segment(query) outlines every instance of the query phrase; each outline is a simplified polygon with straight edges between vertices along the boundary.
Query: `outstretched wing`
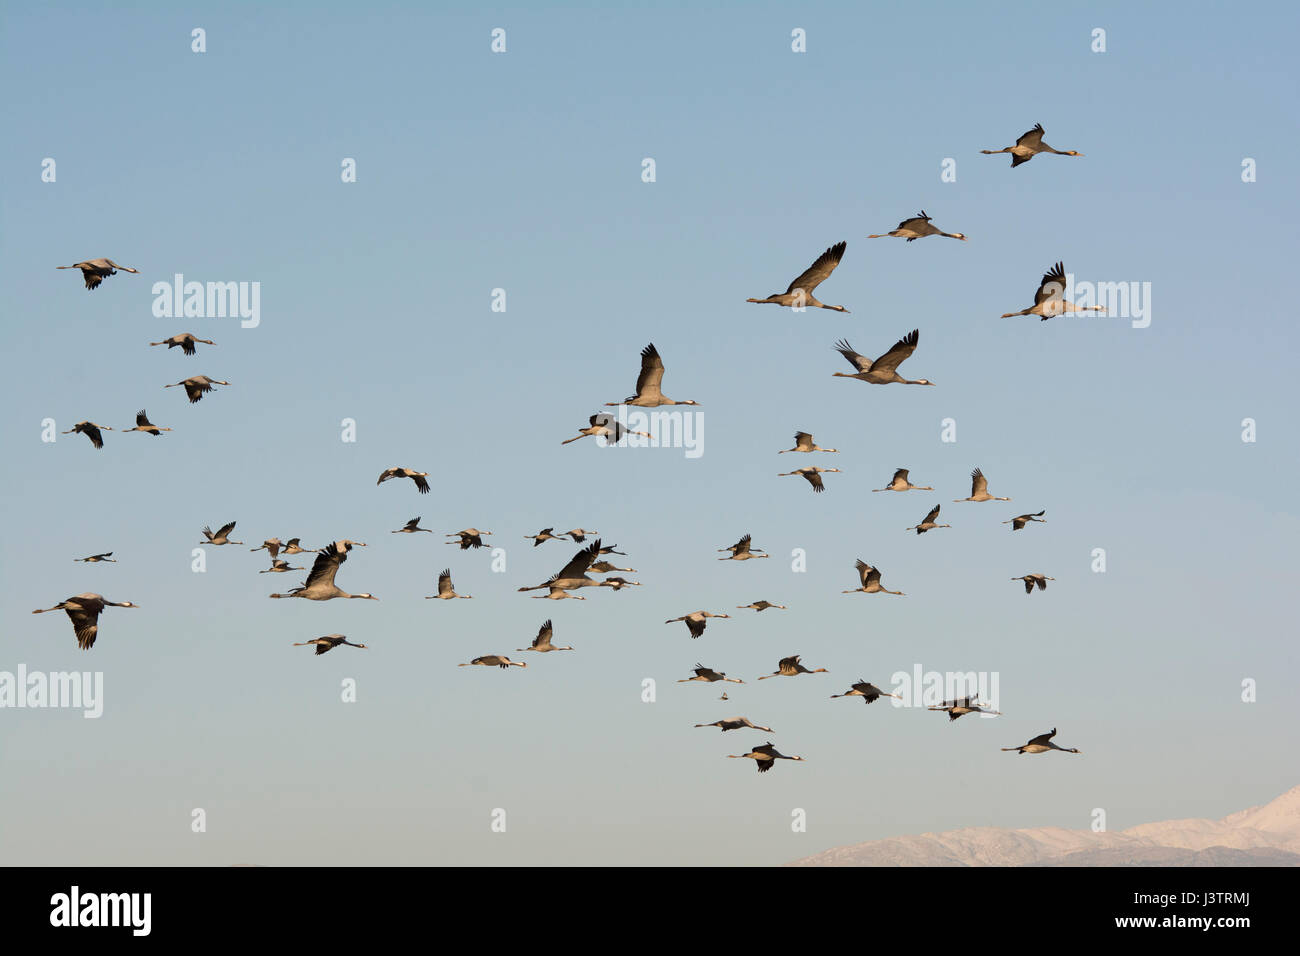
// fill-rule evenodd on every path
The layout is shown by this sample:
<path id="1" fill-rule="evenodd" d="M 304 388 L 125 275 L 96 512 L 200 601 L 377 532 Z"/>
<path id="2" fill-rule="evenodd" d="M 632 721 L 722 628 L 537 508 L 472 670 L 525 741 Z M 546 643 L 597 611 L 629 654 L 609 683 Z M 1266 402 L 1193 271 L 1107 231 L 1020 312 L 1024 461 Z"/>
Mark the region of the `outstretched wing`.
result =
<path id="1" fill-rule="evenodd" d="M 638 398 L 658 398 L 662 395 L 660 388 L 665 369 L 662 360 L 653 343 L 649 343 L 641 352 L 641 369 L 637 380 L 635 393 Z"/>
<path id="2" fill-rule="evenodd" d="M 339 550 L 335 543 L 331 543 L 319 553 L 307 578 L 304 588 L 309 588 L 318 583 L 329 585 L 334 585 L 335 576 L 341 563 L 347 560 L 347 554 Z"/>
<path id="3" fill-rule="evenodd" d="M 531 646 L 536 649 L 550 645 L 552 639 L 553 633 L 552 621 L 548 619 L 541 627 Z"/>
<path id="4" fill-rule="evenodd" d="M 804 272 L 790 283 L 785 294 L 793 293 L 796 289 L 801 289 L 810 296 L 817 286 L 827 279 L 841 260 L 846 248 L 846 243 L 842 241 L 830 247 Z"/>
<path id="5" fill-rule="evenodd" d="M 1025 746 L 1037 745 L 1047 745 L 1051 739 L 1058 733 L 1055 727 L 1051 732 L 1043 734 L 1031 739 Z"/>
<path id="6" fill-rule="evenodd" d="M 152 423 L 150 423 L 147 417 L 146 410 L 142 409 L 137 413 L 136 420 L 137 426 L 151 427 Z"/>
<path id="7" fill-rule="evenodd" d="M 870 370 L 873 364 L 872 360 L 854 351 L 846 340 L 842 339 L 835 344 L 834 348 L 842 354 L 846 360 L 860 372 L 864 372 Z"/>
<path id="8" fill-rule="evenodd" d="M 236 525 L 236 521 L 232 521 L 221 527 L 218 531 L 216 537 L 223 537 L 229 535 L 234 529 Z"/>
<path id="9" fill-rule="evenodd" d="M 975 497 L 987 492 L 987 480 L 980 468 L 976 467 L 971 473 L 972 483 L 972 488 L 971 497 Z"/>
<path id="10" fill-rule="evenodd" d="M 802 474 L 811 484 L 815 493 L 820 493 L 824 491 L 824 483 L 820 472 L 812 471 L 806 471 Z"/>
<path id="11" fill-rule="evenodd" d="M 912 354 L 916 347 L 919 340 L 919 330 L 914 330 L 895 343 L 890 350 L 870 364 L 870 372 L 897 370 L 898 366 Z"/>
<path id="12" fill-rule="evenodd" d="M 583 577 L 599 555 L 601 542 L 598 538 L 590 545 L 578 552 L 557 574 L 557 578 L 570 578 Z"/>
<path id="13" fill-rule="evenodd" d="M 940 505 L 936 505 L 927 515 L 921 524 L 929 524 L 934 522 L 939 514 L 941 507 Z"/>
<path id="14" fill-rule="evenodd" d="M 452 592 L 453 588 L 449 569 L 444 569 L 440 574 L 438 580 L 438 594 L 441 595 Z"/>
<path id="15" fill-rule="evenodd" d="M 859 574 L 862 586 L 866 586 L 868 575 L 873 569 L 867 563 L 860 559 L 857 559 L 855 566 Z"/>
<path id="16" fill-rule="evenodd" d="M 1034 148 L 1040 147 L 1042 143 L 1042 138 L 1045 132 L 1044 128 L 1040 124 L 1036 124 L 1035 127 L 1021 135 L 1016 142 L 1016 146 L 1024 146 Z"/>
<path id="17" fill-rule="evenodd" d="M 1044 274 L 1035 295 L 1035 302 L 1036 306 L 1048 301 L 1063 301 L 1066 282 L 1066 278 L 1062 262 L 1058 262 L 1048 272 Z"/>

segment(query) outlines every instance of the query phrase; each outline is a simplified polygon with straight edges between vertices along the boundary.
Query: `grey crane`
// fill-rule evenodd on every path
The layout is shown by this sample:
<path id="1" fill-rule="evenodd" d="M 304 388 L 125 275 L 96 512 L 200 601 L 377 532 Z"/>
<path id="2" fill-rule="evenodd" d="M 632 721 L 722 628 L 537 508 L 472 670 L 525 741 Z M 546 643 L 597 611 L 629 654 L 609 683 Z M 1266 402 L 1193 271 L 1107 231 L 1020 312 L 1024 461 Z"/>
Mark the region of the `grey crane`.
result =
<path id="1" fill-rule="evenodd" d="M 459 599 L 472 599 L 472 596 L 464 595 L 460 595 L 455 592 L 451 579 L 450 569 L 444 569 L 440 574 L 438 580 L 438 594 L 426 597 L 426 599 L 438 599 L 442 600 Z"/>
<path id="2" fill-rule="evenodd" d="M 367 645 L 349 642 L 345 635 L 331 634 L 305 642 L 295 642 L 292 646 L 316 646 L 315 655 L 320 655 L 326 653 L 335 647 L 342 645 L 365 649 Z"/>
<path id="3" fill-rule="evenodd" d="M 588 571 L 599 573 L 608 573 L 613 571 L 617 571 L 629 573 L 637 573 L 637 569 L 633 569 L 616 566 L 607 561 L 601 561 L 592 564 Z"/>
<path id="4" fill-rule="evenodd" d="M 771 608 L 786 609 L 786 606 L 774 604 L 765 600 L 759 600 L 748 605 L 742 606 L 737 606 L 738 609 L 753 609 L 757 612 L 761 612 L 766 609 Z"/>
<path id="5" fill-rule="evenodd" d="M 730 552 L 730 557 L 717 560 L 747 560 L 753 558 L 766 558 L 771 556 L 762 550 L 751 545 L 751 534 L 746 534 L 735 544 L 726 548 L 718 549 L 718 553 Z"/>
<path id="6" fill-rule="evenodd" d="M 776 732 L 770 728 L 752 723 L 747 717 L 738 716 L 707 723 L 695 724 L 694 728 L 709 727 L 719 727 L 722 732 L 747 728 L 754 729 L 770 733 Z"/>
<path id="7" fill-rule="evenodd" d="M 268 596 L 274 598 L 300 598 L 316 601 L 322 601 L 338 598 L 379 600 L 368 592 L 351 594 L 342 590 L 335 585 L 335 577 L 340 566 L 347 558 L 347 552 L 354 546 L 365 546 L 361 543 L 345 540 L 332 543 L 320 551 L 304 584 L 286 594 L 274 593 Z"/>
<path id="8" fill-rule="evenodd" d="M 698 401 L 684 400 L 674 400 L 663 395 L 661 385 L 665 369 L 663 362 L 654 344 L 650 343 L 641 352 L 641 368 L 636 384 L 635 393 L 622 401 L 606 403 L 607 406 L 626 405 L 644 407 L 656 407 L 668 405 L 699 405 Z"/>
<path id="9" fill-rule="evenodd" d="M 788 756 L 780 753 L 769 741 L 766 745 L 753 748 L 749 753 L 738 755 L 728 755 L 728 757 L 736 759 L 750 758 L 756 761 L 757 770 L 761 773 L 769 770 L 775 765 L 775 761 L 779 759 L 801 761 L 805 758 L 798 756 Z"/>
<path id="10" fill-rule="evenodd" d="M 778 473 L 778 476 L 801 476 L 807 480 L 815 493 L 822 493 L 825 489 L 824 482 L 821 476 L 824 473 L 838 473 L 842 470 L 835 468 L 824 468 L 816 466 L 806 466 L 787 473 Z"/>
<path id="11" fill-rule="evenodd" d="M 922 210 L 919 215 L 900 222 L 897 228 L 885 234 L 872 234 L 868 238 L 896 237 L 905 238 L 907 242 L 933 235 L 942 236 L 966 241 L 967 237 L 960 233 L 946 233 L 931 225 L 931 218 Z"/>
<path id="12" fill-rule="evenodd" d="M 263 570 L 257 573 L 283 573 L 295 570 L 305 570 L 300 566 L 290 566 L 286 559 L 277 559 L 272 559 L 272 566 L 268 569 Z"/>
<path id="13" fill-rule="evenodd" d="M 562 569 L 545 582 L 536 586 L 518 588 L 520 592 L 534 590 L 547 589 L 549 593 L 543 597 L 555 600 L 565 598 L 586 599 L 580 596 L 567 594 L 568 591 L 588 587 L 600 586 L 601 582 L 592 579 L 587 573 L 601 550 L 601 541 L 597 538 L 593 543 L 578 551 Z"/>
<path id="14" fill-rule="evenodd" d="M 216 380 L 204 375 L 189 378 L 177 383 L 168 384 L 163 387 L 184 387 L 188 398 L 191 404 L 199 402 L 206 393 L 213 391 L 213 385 L 230 386 L 229 381 Z"/>
<path id="15" fill-rule="evenodd" d="M 1012 519 L 1008 519 L 1000 523 L 1012 523 L 1014 532 L 1022 529 L 1030 522 L 1047 523 L 1041 516 L 1045 514 L 1045 510 L 1041 510 L 1037 513 L 1023 514 Z"/>
<path id="16" fill-rule="evenodd" d="M 93 563 L 105 562 L 112 563 L 117 563 L 116 559 L 111 558 L 112 552 L 107 552 L 89 556 L 81 559 L 73 559 L 74 562 Z"/>
<path id="17" fill-rule="evenodd" d="M 79 647 L 84 650 L 92 648 L 96 639 L 98 627 L 98 617 L 107 606 L 130 608 L 139 607 L 131 602 L 114 602 L 106 600 L 102 595 L 90 592 L 86 592 L 69 598 L 51 608 L 34 610 L 33 614 L 45 613 L 61 610 L 65 611 L 72 623 Z"/>
<path id="18" fill-rule="evenodd" d="M 606 440 L 607 445 L 616 445 L 628 434 L 633 434 L 649 438 L 652 437 L 649 433 L 632 430 L 625 427 L 612 415 L 608 413 L 598 413 L 588 417 L 590 428 L 580 429 L 577 436 L 561 441 L 562 445 L 576 441 L 584 437 L 600 437 Z"/>
<path id="19" fill-rule="evenodd" d="M 1041 141 L 1045 131 L 1041 124 L 1036 124 L 1033 128 L 1020 136 L 1017 140 L 1015 145 L 998 150 L 980 150 L 984 154 L 1012 153 L 1011 168 L 1015 167 L 1030 160 L 1039 153 L 1051 153 L 1067 156 L 1083 156 L 1078 151 L 1059 151 Z"/>
<path id="20" fill-rule="evenodd" d="M 1033 592 L 1035 585 L 1041 590 L 1047 590 L 1047 581 L 1054 581 L 1055 577 L 1049 577 L 1037 572 L 1032 572 L 1022 576 L 1010 578 L 1013 580 L 1020 580 L 1024 582 L 1026 595 Z"/>
<path id="21" fill-rule="evenodd" d="M 498 667 L 504 670 L 512 666 L 527 667 L 527 664 L 523 662 L 515 662 L 502 655 L 485 655 L 475 658 L 467 663 L 462 663 L 457 666 L 473 666 L 477 665 L 481 666 Z"/>
<path id="22" fill-rule="evenodd" d="M 483 531 L 473 528 L 446 535 L 444 536 L 458 538 L 458 541 L 450 541 L 445 543 L 459 546 L 462 551 L 471 548 L 484 548 L 483 536 L 492 535 L 491 531 Z"/>
<path id="23" fill-rule="evenodd" d="M 271 538 L 264 541 L 263 545 L 255 548 L 250 548 L 250 552 L 255 552 L 261 550 L 267 550 L 271 559 L 274 561 L 277 557 L 280 550 L 283 546 L 281 542 L 278 538 Z"/>
<path id="24" fill-rule="evenodd" d="M 395 530 L 390 533 L 409 533 L 422 532 L 434 533 L 431 529 L 419 528 L 420 516 L 411 519 L 400 529 Z"/>
<path id="25" fill-rule="evenodd" d="M 778 676 L 796 676 L 802 674 L 807 674 L 829 672 L 824 667 L 811 670 L 805 667 L 800 663 L 801 655 L 793 655 L 779 660 L 778 670 L 772 673 L 758 678 L 760 680 Z"/>
<path id="26" fill-rule="evenodd" d="M 951 525 L 945 524 L 937 524 L 936 520 L 940 512 L 941 506 L 936 504 L 918 525 L 910 527 L 904 530 L 915 530 L 918 535 L 937 528 L 951 528 Z"/>
<path id="27" fill-rule="evenodd" d="M 1010 497 L 998 497 L 990 495 L 987 489 L 988 483 L 986 478 L 978 466 L 971 472 L 972 486 L 971 495 L 965 499 L 953 499 L 957 503 L 968 501 L 980 502 L 993 500 L 1004 501 L 1010 501 Z"/>
<path id="28" fill-rule="evenodd" d="M 573 646 L 557 646 L 552 644 L 553 632 L 553 626 L 552 621 L 548 619 L 542 626 L 529 647 L 525 648 L 517 648 L 517 651 L 528 651 L 545 652 L 573 650 Z"/>
<path id="29" fill-rule="evenodd" d="M 693 670 L 695 675 L 691 678 L 677 680 L 677 682 L 690 682 L 694 681 L 715 682 L 731 682 L 743 684 L 743 680 L 726 677 L 725 672 L 719 672 L 698 663 Z"/>
<path id="30" fill-rule="evenodd" d="M 588 536 L 597 537 L 600 533 L 596 531 L 590 531 L 579 528 L 564 533 L 575 543 L 583 543 Z"/>
<path id="31" fill-rule="evenodd" d="M 534 548 L 549 540 L 565 540 L 564 535 L 553 535 L 553 527 L 549 527 L 543 529 L 534 535 L 523 537 L 534 540 Z"/>
<path id="32" fill-rule="evenodd" d="M 817 307 L 846 313 L 850 311 L 843 306 L 828 305 L 817 300 L 813 294 L 814 290 L 830 276 L 843 257 L 847 244 L 842 241 L 830 247 L 806 270 L 792 281 L 784 293 L 775 293 L 765 298 L 748 298 L 746 302 L 757 303 L 767 303 L 796 308 Z"/>
<path id="33" fill-rule="evenodd" d="M 860 678 L 856 683 L 852 684 L 850 690 L 842 694 L 831 695 L 831 699 L 853 696 L 860 696 L 864 699 L 864 703 L 869 705 L 884 696 L 901 699 L 900 695 L 884 691 L 873 684 Z"/>
<path id="34" fill-rule="evenodd" d="M 1038 315 L 1042 321 L 1071 312 L 1105 311 L 1103 306 L 1078 306 L 1065 299 L 1066 276 L 1062 262 L 1058 261 L 1048 272 L 1044 274 L 1036 291 L 1034 305 L 1021 311 L 1002 314 L 1002 318 L 1019 316 Z"/>
<path id="35" fill-rule="evenodd" d="M 642 582 L 632 582 L 620 576 L 610 576 L 600 582 L 600 586 L 609 587 L 616 591 L 628 586 L 642 586 Z"/>
<path id="36" fill-rule="evenodd" d="M 214 535 L 209 525 L 205 527 L 201 530 L 207 540 L 199 544 L 210 544 L 218 546 L 230 544 L 235 544 L 242 545 L 245 543 L 229 539 L 228 535 L 232 532 L 236 525 L 236 521 L 232 521 L 222 526 Z"/>
<path id="37" fill-rule="evenodd" d="M 394 478 L 411 478 L 420 494 L 428 494 L 431 488 L 426 480 L 428 473 L 417 472 L 407 467 L 395 466 L 385 470 L 379 477 L 377 485 Z"/>
<path id="38" fill-rule="evenodd" d="M 211 345 L 216 345 L 214 341 L 197 338 L 193 333 L 186 332 L 174 335 L 159 342 L 151 342 L 150 346 L 166 345 L 170 349 L 179 346 L 185 355 L 192 356 L 196 354 L 195 343 L 201 343 Z"/>
<path id="39" fill-rule="evenodd" d="M 859 370 L 854 374 L 835 372 L 832 377 L 847 377 L 873 384 L 912 384 L 932 386 L 936 384 L 926 379 L 910 380 L 903 378 L 897 371 L 898 366 L 912 355 L 919 341 L 919 330 L 913 330 L 895 343 L 887 353 L 873 360 L 856 352 L 843 338 L 834 347 L 852 365 Z"/>
<path id="40" fill-rule="evenodd" d="M 705 611 L 698 611 L 664 622 L 668 624 L 679 622 L 685 623 L 692 638 L 699 638 L 704 632 L 707 626 L 707 618 L 730 618 L 730 615 L 713 613 Z"/>
<path id="41" fill-rule="evenodd" d="M 283 553 L 287 555 L 302 553 L 317 552 L 321 549 L 305 549 L 300 546 L 300 538 L 294 537 L 289 540 L 283 547 Z"/>
<path id="42" fill-rule="evenodd" d="M 156 437 L 161 437 L 161 432 L 174 430 L 169 427 L 160 427 L 153 424 L 148 419 L 146 410 L 142 409 L 136 414 L 136 426 L 131 428 L 124 429 L 123 433 L 135 431 L 148 433 Z"/>
<path id="43" fill-rule="evenodd" d="M 843 591 L 842 593 L 885 593 L 903 596 L 905 592 L 897 591 L 892 591 L 883 587 L 880 583 L 881 571 L 858 558 L 855 565 L 860 577 L 862 584 L 861 588 Z"/>
<path id="44" fill-rule="evenodd" d="M 812 434 L 804 431 L 797 431 L 794 437 L 795 447 L 791 449 L 781 450 L 777 453 L 801 452 L 806 453 L 816 452 L 833 453 L 838 453 L 838 449 L 830 448 L 823 448 L 816 445 Z"/>
<path id="45" fill-rule="evenodd" d="M 978 694 L 945 702 L 940 705 L 927 707 L 928 710 L 948 712 L 950 723 L 967 714 L 978 713 L 1001 716 L 1001 712 L 983 709 L 977 700 Z"/>
<path id="46" fill-rule="evenodd" d="M 1022 754 L 1026 753 L 1033 754 L 1043 753 L 1052 750 L 1070 753 L 1082 753 L 1078 748 L 1063 748 L 1053 743 L 1052 739 L 1057 733 L 1057 729 L 1053 728 L 1051 732 L 1043 734 L 1033 738 L 1022 746 L 1010 748 L 1001 748 L 1002 751 L 1015 751 Z"/>
<path id="47" fill-rule="evenodd" d="M 117 264 L 110 259 L 104 258 L 100 258 L 81 262 L 68 266 L 60 266 L 56 269 L 81 269 L 87 290 L 93 290 L 99 286 L 104 278 L 115 275 L 118 270 L 138 274 L 139 270 Z"/>
<path id="48" fill-rule="evenodd" d="M 103 445 L 101 430 L 111 431 L 113 428 L 86 421 L 75 423 L 73 428 L 61 433 L 64 434 L 80 433 L 86 435 L 95 449 L 102 449 Z"/>
<path id="49" fill-rule="evenodd" d="M 917 486 L 911 483 L 909 479 L 909 469 L 899 468 L 895 472 L 889 484 L 885 487 L 881 489 L 872 489 L 873 492 L 894 491 L 899 492 L 911 490 L 935 490 L 931 486 Z"/>

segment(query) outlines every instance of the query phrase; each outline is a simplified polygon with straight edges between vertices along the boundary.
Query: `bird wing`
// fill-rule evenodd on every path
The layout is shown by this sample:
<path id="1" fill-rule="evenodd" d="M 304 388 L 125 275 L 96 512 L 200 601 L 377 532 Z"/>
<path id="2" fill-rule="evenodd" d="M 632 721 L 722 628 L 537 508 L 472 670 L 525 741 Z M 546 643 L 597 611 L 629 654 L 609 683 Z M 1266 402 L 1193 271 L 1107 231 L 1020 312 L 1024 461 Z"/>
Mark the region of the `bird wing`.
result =
<path id="1" fill-rule="evenodd" d="M 698 638 L 704 633 L 707 622 L 703 619 L 693 619 L 688 616 L 685 620 L 692 638 Z"/>
<path id="2" fill-rule="evenodd" d="M 824 491 L 824 483 L 820 472 L 812 471 L 806 471 L 802 474 L 810 483 L 816 493 L 820 493 Z"/>
<path id="3" fill-rule="evenodd" d="M 793 293 L 797 289 L 801 289 L 807 294 L 811 295 L 815 288 L 829 277 L 842 258 L 847 244 L 842 241 L 830 247 L 804 272 L 790 283 L 785 294 Z"/>
<path id="4" fill-rule="evenodd" d="M 873 569 L 863 560 L 857 559 L 855 566 L 859 574 L 862 586 L 866 586 L 868 575 Z"/>
<path id="5" fill-rule="evenodd" d="M 921 524 L 928 524 L 934 522 L 938 515 L 941 507 L 940 505 L 936 505 L 927 515 Z"/>
<path id="6" fill-rule="evenodd" d="M 444 569 L 440 574 L 438 580 L 438 595 L 449 593 L 454 589 L 450 577 L 450 573 L 449 569 Z"/>
<path id="7" fill-rule="evenodd" d="M 890 484 L 892 484 L 901 480 L 904 484 L 908 482 L 909 469 L 900 468 L 896 470 Z"/>
<path id="8" fill-rule="evenodd" d="M 649 343 L 641 352 L 641 369 L 637 380 L 635 393 L 637 397 L 646 398 L 652 398 L 661 397 L 660 388 L 665 369 L 662 360 L 653 343 Z"/>
<path id="9" fill-rule="evenodd" d="M 876 359 L 870 366 L 870 371 L 885 371 L 894 370 L 913 353 L 919 340 L 919 330 L 914 330 L 895 343 L 888 352 Z"/>
<path id="10" fill-rule="evenodd" d="M 309 588 L 318 583 L 333 585 L 336 573 L 341 563 L 347 560 L 346 553 L 338 550 L 336 544 L 331 543 L 319 553 L 307 578 L 304 588 Z"/>
<path id="11" fill-rule="evenodd" d="M 1016 146 L 1041 147 L 1042 138 L 1045 132 L 1044 128 L 1040 124 L 1036 124 L 1035 127 L 1021 135 L 1016 142 Z"/>
<path id="12" fill-rule="evenodd" d="M 541 627 L 531 646 L 534 648 L 538 648 L 550 645 L 553 634 L 552 620 L 547 620 Z"/>
<path id="13" fill-rule="evenodd" d="M 751 545 L 751 534 L 746 534 L 733 547 L 734 554 L 749 553 Z"/>
<path id="14" fill-rule="evenodd" d="M 778 669 L 782 671 L 790 670 L 794 670 L 800 661 L 801 655 L 795 655 L 783 658 L 779 662 Z"/>
<path id="15" fill-rule="evenodd" d="M 906 229 L 919 232 L 925 230 L 925 226 L 930 222 L 930 218 L 922 210 L 919 216 L 913 217 L 900 222 L 897 228 L 900 230 Z"/>
<path id="16" fill-rule="evenodd" d="M 77 605 L 64 608 L 72 622 L 79 647 L 84 650 L 93 647 L 97 634 L 97 621 L 101 608 L 97 606 L 85 607 Z"/>
<path id="17" fill-rule="evenodd" d="M 864 586 L 869 586 L 873 583 L 879 583 L 881 576 L 879 569 L 873 567 L 869 569 L 864 580 Z"/>
<path id="18" fill-rule="evenodd" d="M 557 577 L 564 578 L 583 577 L 599 555 L 601 542 L 598 538 L 589 546 L 581 550 L 558 572 Z"/>
<path id="19" fill-rule="evenodd" d="M 188 355 L 192 355 L 196 354 L 195 340 L 193 336 L 188 334 L 173 337 L 181 340 L 177 343 L 181 345 L 184 354 Z"/>
<path id="20" fill-rule="evenodd" d="M 142 409 L 137 413 L 136 420 L 137 426 L 152 426 L 147 417 L 146 411 Z"/>
<path id="21" fill-rule="evenodd" d="M 835 344 L 834 348 L 842 354 L 846 360 L 860 372 L 864 372 L 870 370 L 873 364 L 871 360 L 853 350 L 846 340 L 842 339 Z"/>
<path id="22" fill-rule="evenodd" d="M 1025 746 L 1037 745 L 1047 745 L 1052 738 L 1056 735 L 1056 728 L 1052 728 L 1054 729 L 1049 733 L 1042 734 L 1031 739 Z"/>
<path id="23" fill-rule="evenodd" d="M 1032 593 L 1034 586 L 1034 580 L 1030 577 L 1027 576 L 1024 580 L 1025 590 L 1027 594 Z"/>
<path id="24" fill-rule="evenodd" d="M 425 477 L 417 475 L 411 475 L 412 478 L 420 494 L 426 494 L 430 492 L 430 487 Z"/>
<path id="25" fill-rule="evenodd" d="M 796 449 L 803 451 L 804 450 L 811 451 L 813 443 L 813 437 L 811 433 L 800 431 L 795 434 L 794 438 Z"/>
<path id="26" fill-rule="evenodd" d="M 417 528 L 420 519 L 418 516 L 405 522 L 404 528 L 413 530 Z"/>
<path id="27" fill-rule="evenodd" d="M 1035 306 L 1048 301 L 1059 301 L 1063 299 L 1066 281 L 1065 273 L 1063 267 L 1063 262 L 1059 262 L 1042 277 L 1038 290 L 1035 295 Z"/>
<path id="28" fill-rule="evenodd" d="M 971 472 L 972 484 L 971 498 L 987 492 L 987 480 L 978 466 Z"/>
<path id="29" fill-rule="evenodd" d="M 232 532 L 236 525 L 236 521 L 232 521 L 221 527 L 218 531 L 216 537 L 222 537 L 226 536 Z"/>
<path id="30" fill-rule="evenodd" d="M 388 468 L 382 472 L 376 484 L 381 484 L 385 481 L 396 476 L 398 473 L 398 469 L 394 468 Z"/>

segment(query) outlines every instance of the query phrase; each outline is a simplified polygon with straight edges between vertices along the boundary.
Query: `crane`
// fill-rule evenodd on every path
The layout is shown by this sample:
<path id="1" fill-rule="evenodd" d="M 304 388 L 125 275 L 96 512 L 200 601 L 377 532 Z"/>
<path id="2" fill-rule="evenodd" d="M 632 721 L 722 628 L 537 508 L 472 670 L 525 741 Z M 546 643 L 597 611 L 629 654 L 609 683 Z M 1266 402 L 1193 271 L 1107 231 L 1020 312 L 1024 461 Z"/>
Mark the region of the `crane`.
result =
<path id="1" fill-rule="evenodd" d="M 843 306 L 828 305 L 817 300 L 813 294 L 814 290 L 830 276 L 843 257 L 847 244 L 842 241 L 830 247 L 804 272 L 792 281 L 784 293 L 775 293 L 765 298 L 748 298 L 746 302 L 776 304 L 792 308 L 817 307 L 846 313 L 850 311 Z"/>

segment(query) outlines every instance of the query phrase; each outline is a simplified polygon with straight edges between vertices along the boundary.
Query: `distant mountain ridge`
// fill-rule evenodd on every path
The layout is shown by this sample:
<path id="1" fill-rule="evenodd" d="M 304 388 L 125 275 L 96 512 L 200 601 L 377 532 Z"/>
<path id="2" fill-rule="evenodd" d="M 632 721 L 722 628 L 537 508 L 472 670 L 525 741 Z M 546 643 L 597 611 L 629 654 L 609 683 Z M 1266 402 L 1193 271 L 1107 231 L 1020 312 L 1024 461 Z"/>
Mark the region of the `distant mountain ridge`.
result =
<path id="1" fill-rule="evenodd" d="M 1183 819 L 1143 824 L 1112 833 L 1049 827 L 1030 829 L 970 828 L 908 836 L 833 848 L 786 865 L 798 866 L 1300 866 L 1300 785 L 1266 804 L 1230 814 L 1220 820 Z"/>

